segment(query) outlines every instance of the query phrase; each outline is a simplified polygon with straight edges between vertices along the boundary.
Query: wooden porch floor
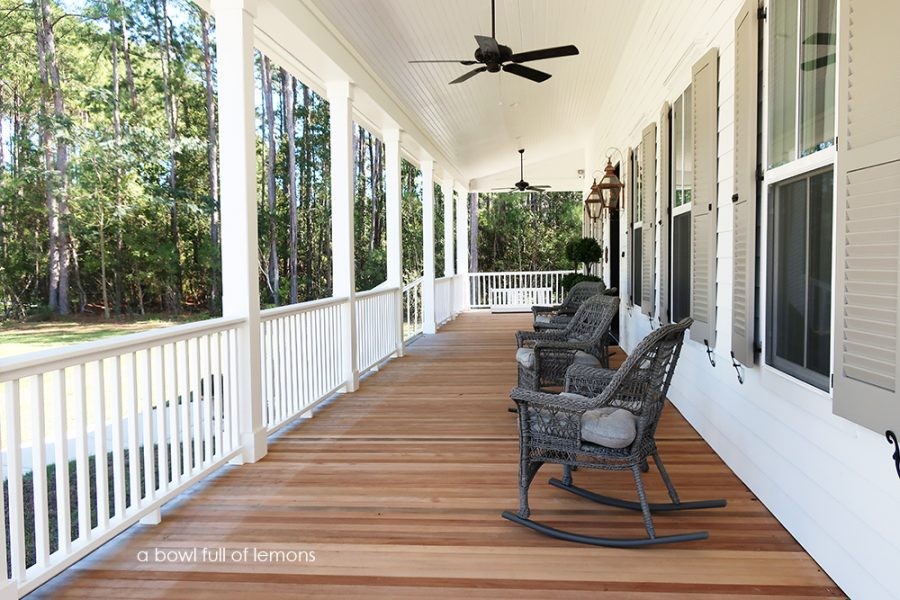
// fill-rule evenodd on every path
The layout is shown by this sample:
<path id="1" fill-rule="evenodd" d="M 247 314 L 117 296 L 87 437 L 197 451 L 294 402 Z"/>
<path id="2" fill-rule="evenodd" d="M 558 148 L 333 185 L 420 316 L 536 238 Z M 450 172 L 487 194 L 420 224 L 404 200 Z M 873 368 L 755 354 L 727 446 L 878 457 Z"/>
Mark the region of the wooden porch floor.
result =
<path id="1" fill-rule="evenodd" d="M 32 594 L 36 598 L 266 598 L 589 598 L 668 599 L 724 596 L 754 598 L 841 597 L 841 591 L 710 449 L 672 406 L 666 409 L 658 438 L 662 456 L 683 500 L 727 497 L 728 508 L 657 516 L 654 521 L 660 534 L 709 529 L 708 541 L 635 550 L 595 548 L 553 540 L 499 518 L 501 510 L 517 508 L 517 431 L 507 394 L 515 383 L 513 331 L 528 325 L 527 315 L 463 314 L 434 336 L 419 338 L 405 356 L 364 380 L 358 393 L 342 396 L 270 442 L 268 457 L 256 464 L 227 468 L 167 506 L 159 526 L 137 526 Z M 555 526 L 598 535 L 643 535 L 640 513 L 598 506 L 545 484 L 560 468 L 544 467 L 532 489 L 533 516 Z M 576 481 L 589 488 L 626 498 L 635 495 L 630 473 L 577 472 Z M 254 550 L 314 551 L 315 562 L 275 563 L 252 559 Z M 196 560 L 156 562 L 155 550 L 196 550 Z M 651 500 L 667 498 L 654 468 L 646 477 Z M 226 548 L 227 563 L 202 562 L 202 549 Z M 231 553 L 248 548 L 248 560 L 232 561 Z"/>

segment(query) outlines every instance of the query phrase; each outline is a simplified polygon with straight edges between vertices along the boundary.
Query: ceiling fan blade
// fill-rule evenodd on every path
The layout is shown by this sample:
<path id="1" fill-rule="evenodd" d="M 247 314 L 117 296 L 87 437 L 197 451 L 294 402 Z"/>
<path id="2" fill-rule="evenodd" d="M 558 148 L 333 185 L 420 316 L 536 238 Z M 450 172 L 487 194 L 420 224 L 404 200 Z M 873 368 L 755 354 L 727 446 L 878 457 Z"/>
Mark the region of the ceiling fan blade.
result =
<path id="1" fill-rule="evenodd" d="M 488 67 L 480 67 L 466 73 L 450 82 L 450 84 L 455 84 L 463 82 L 469 79 L 475 75 L 482 72 L 486 71 Z"/>
<path id="2" fill-rule="evenodd" d="M 515 63 L 503 65 L 504 71 L 517 75 L 538 83 L 545 81 L 551 77 L 550 74 Z"/>
<path id="3" fill-rule="evenodd" d="M 515 63 L 520 63 L 537 60 L 576 55 L 580 53 L 577 47 L 573 45 L 567 45 L 518 53 L 511 55 L 510 60 Z"/>
<path id="4" fill-rule="evenodd" d="M 407 62 L 411 64 L 432 63 L 450 63 L 466 65 L 471 65 L 478 64 L 477 61 L 471 60 L 411 60 Z"/>
<path id="5" fill-rule="evenodd" d="M 492 188 L 491 191 L 511 191 L 516 189 L 518 188 L 512 187 L 501 187 L 499 188 Z"/>
<path id="6" fill-rule="evenodd" d="M 537 186 L 528 186 L 528 188 L 527 189 L 535 191 L 541 191 L 546 190 L 551 188 L 551 186 L 545 185 L 541 185 Z"/>
<path id="7" fill-rule="evenodd" d="M 492 54 L 499 57 L 500 51 L 498 43 L 493 37 L 474 35 L 475 38 L 483 54 Z"/>

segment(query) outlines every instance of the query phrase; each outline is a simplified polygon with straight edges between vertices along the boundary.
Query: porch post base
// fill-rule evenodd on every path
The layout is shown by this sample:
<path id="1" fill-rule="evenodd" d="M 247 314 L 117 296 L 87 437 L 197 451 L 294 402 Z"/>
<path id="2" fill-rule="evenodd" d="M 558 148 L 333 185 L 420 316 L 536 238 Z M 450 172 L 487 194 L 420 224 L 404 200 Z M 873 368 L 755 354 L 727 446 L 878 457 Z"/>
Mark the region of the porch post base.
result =
<path id="1" fill-rule="evenodd" d="M 150 512 L 140 519 L 140 523 L 144 525 L 158 525 L 161 521 L 161 508 L 157 508 Z"/>
<path id="2" fill-rule="evenodd" d="M 258 462 L 267 454 L 267 442 L 268 432 L 265 426 L 261 426 L 253 432 L 241 432 L 242 449 L 241 453 L 232 460 L 231 464 L 239 465 Z"/>

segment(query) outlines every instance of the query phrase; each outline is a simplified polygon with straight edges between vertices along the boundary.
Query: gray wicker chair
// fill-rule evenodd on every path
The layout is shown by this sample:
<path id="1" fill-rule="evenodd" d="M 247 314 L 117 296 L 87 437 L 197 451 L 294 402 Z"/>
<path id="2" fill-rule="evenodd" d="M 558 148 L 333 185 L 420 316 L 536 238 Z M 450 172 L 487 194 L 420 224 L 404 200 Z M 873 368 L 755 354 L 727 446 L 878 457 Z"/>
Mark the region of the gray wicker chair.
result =
<path id="1" fill-rule="evenodd" d="M 503 512 L 504 518 L 558 539 L 602 546 L 628 547 L 706 539 L 707 531 L 666 536 L 656 536 L 650 512 L 723 507 L 726 500 L 681 502 L 659 456 L 655 440 L 655 433 L 682 344 L 684 333 L 691 323 L 689 318 L 678 323 L 659 328 L 644 339 L 620 368 L 614 371 L 574 365 L 567 371 L 566 394 L 554 395 L 517 387 L 510 395 L 517 404 L 520 433 L 520 507 L 518 513 Z M 642 512 L 648 538 L 607 538 L 581 535 L 560 530 L 529 519 L 528 489 L 539 469 L 545 462 L 564 465 L 563 480 L 551 479 L 550 484 L 596 502 Z M 577 467 L 610 470 L 631 470 L 637 488 L 638 502 L 603 496 L 572 485 L 572 469 Z M 586 441 L 583 424 L 598 414 L 594 409 L 607 409 L 605 415 L 618 408 L 627 410 L 621 414 L 633 424 L 633 440 L 623 437 L 619 448 Z M 653 458 L 667 488 L 672 503 L 649 504 L 640 473 L 649 456 Z"/>
<path id="2" fill-rule="evenodd" d="M 591 365 L 608 366 L 608 332 L 610 324 L 617 313 L 620 301 L 618 297 L 595 295 L 583 303 L 565 329 L 540 331 L 518 331 L 517 339 L 518 386 L 533 390 L 563 385 L 566 369 L 575 362 Z"/>
<path id="3" fill-rule="evenodd" d="M 538 305 L 532 306 L 533 320 L 533 326 L 535 331 L 547 329 L 564 329 L 578 309 L 588 298 L 604 292 L 606 288 L 603 282 L 582 281 L 574 285 L 569 291 L 561 304 L 552 306 L 542 306 Z"/>

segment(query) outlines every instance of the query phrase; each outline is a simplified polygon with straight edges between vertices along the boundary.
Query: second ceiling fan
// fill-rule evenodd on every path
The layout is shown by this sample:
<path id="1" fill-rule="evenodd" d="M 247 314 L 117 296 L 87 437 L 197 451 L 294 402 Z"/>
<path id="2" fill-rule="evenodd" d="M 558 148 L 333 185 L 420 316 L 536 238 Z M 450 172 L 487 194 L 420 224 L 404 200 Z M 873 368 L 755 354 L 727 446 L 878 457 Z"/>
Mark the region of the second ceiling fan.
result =
<path id="1" fill-rule="evenodd" d="M 527 181 L 524 180 L 524 149 L 519 149 L 518 151 L 520 155 L 520 181 L 516 182 L 513 187 L 503 188 L 493 188 L 493 191 L 512 191 L 516 190 L 522 192 L 528 191 L 543 192 L 551 187 L 546 185 L 534 186 L 530 185 Z"/>
<path id="2" fill-rule="evenodd" d="M 409 63 L 458 63 L 464 65 L 483 65 L 472 70 L 451 81 L 450 85 L 463 82 L 478 74 L 486 71 L 493 73 L 504 71 L 539 83 L 551 78 L 550 74 L 522 65 L 521 63 L 538 60 L 575 55 L 579 54 L 577 47 L 573 45 L 561 46 L 518 53 L 514 53 L 510 47 L 498 43 L 496 39 L 495 18 L 495 0 L 491 0 L 492 18 L 492 36 L 474 35 L 479 47 L 474 52 L 474 60 L 413 60 Z"/>

